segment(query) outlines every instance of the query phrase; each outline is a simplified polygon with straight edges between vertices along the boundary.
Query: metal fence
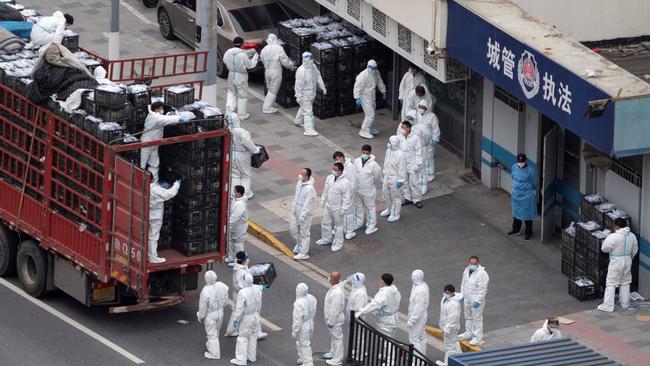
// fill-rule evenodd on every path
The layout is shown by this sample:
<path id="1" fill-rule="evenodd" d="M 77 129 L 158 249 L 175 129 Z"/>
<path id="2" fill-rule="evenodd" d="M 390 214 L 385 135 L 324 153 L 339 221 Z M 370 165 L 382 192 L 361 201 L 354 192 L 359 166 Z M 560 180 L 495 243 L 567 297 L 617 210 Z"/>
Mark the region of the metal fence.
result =
<path id="1" fill-rule="evenodd" d="M 435 362 L 430 360 L 414 349 L 413 345 L 401 342 L 382 333 L 370 325 L 362 319 L 356 319 L 354 315 L 354 311 L 351 311 L 350 318 L 351 319 L 348 346 L 347 366 L 434 366 Z"/>

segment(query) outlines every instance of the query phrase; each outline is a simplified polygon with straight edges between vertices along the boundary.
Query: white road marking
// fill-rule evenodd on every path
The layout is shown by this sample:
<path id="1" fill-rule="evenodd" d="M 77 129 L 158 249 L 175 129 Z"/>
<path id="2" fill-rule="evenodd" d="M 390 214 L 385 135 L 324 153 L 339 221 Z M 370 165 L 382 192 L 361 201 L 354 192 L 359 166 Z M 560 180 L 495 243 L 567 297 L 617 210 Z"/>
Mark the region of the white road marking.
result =
<path id="1" fill-rule="evenodd" d="M 99 342 L 136 364 L 142 364 L 146 362 L 139 358 L 107 339 L 64 314 L 47 304 L 31 296 L 18 287 L 0 277 L 0 283 L 7 288 L 54 316 Z"/>
<path id="2" fill-rule="evenodd" d="M 283 329 L 282 328 L 262 317 L 260 317 L 262 325 L 263 325 L 268 328 L 272 331 L 277 332 L 275 331 L 280 331 Z M 233 310 L 234 310 L 234 304 L 232 300 L 228 298 L 228 303 Z"/>
<path id="3" fill-rule="evenodd" d="M 124 1 L 120 1 L 120 5 L 121 5 L 146 24 L 151 25 L 158 25 L 150 20 L 143 14 L 141 12 L 134 8 L 129 4 Z"/>
<path id="4" fill-rule="evenodd" d="M 258 248 L 305 275 L 311 279 L 327 288 L 330 286 L 327 279 L 328 273 L 314 264 L 306 261 L 296 261 L 286 256 L 274 248 L 266 244 L 257 238 L 251 235 L 248 235 L 248 242 Z M 431 346 L 444 352 L 443 342 L 440 340 L 432 336 L 427 334 L 427 343 Z M 400 319 L 400 329 L 408 334 L 408 328 L 406 327 L 407 315 L 406 315 L 398 311 L 398 316 Z M 346 291 L 350 291 L 349 286 L 346 286 Z M 369 301 L 373 299 L 369 296 Z"/>

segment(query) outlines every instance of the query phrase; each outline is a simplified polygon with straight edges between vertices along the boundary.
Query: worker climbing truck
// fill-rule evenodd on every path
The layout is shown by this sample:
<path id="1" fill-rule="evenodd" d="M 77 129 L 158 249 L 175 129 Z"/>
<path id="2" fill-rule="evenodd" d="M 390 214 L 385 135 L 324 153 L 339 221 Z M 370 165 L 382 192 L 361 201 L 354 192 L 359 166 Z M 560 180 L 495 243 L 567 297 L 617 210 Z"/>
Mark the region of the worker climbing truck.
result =
<path id="1" fill-rule="evenodd" d="M 20 92 L 3 82 L 0 86 L 0 276 L 10 276 L 16 273 L 22 288 L 32 296 L 39 297 L 51 290 L 59 289 L 88 306 L 107 305 L 112 313 L 158 309 L 198 298 L 198 277 L 204 265 L 221 261 L 225 253 L 228 195 L 230 135 L 221 115 L 213 117 L 204 127 L 193 130 L 194 122 L 177 125 L 182 131 L 169 134 L 165 126 L 165 137 L 160 140 L 141 142 L 136 139 L 103 139 L 81 127 L 84 123 L 69 117 L 54 107 L 36 105 Z M 148 262 L 149 194 L 152 176 L 136 163 L 142 147 L 159 147 L 161 158 L 161 179 L 182 179 L 181 190 L 173 203 L 173 209 L 182 208 L 191 222 L 166 218 L 176 231 L 171 241 L 168 233 L 161 233 L 158 253 L 167 262 L 155 264 Z M 177 160 L 178 171 L 162 168 L 166 158 Z M 110 73 L 115 67 L 104 62 Z M 204 64 L 193 71 L 205 71 Z"/>

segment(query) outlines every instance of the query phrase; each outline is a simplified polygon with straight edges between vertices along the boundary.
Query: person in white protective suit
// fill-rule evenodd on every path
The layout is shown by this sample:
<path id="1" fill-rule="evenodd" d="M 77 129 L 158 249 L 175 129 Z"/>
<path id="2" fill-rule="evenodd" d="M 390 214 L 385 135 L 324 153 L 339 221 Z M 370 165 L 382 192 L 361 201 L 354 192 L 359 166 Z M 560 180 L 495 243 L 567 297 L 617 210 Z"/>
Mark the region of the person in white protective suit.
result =
<path id="1" fill-rule="evenodd" d="M 346 320 L 350 315 L 352 311 L 357 312 L 359 311 L 368 304 L 368 296 L 365 284 L 365 274 L 358 272 L 347 278 L 346 282 L 350 283 L 352 289 L 348 297 L 345 314 L 346 314 Z M 365 348 L 364 336 L 361 334 L 357 341 L 356 347 L 355 348 L 359 350 L 364 350 Z M 356 350 L 353 349 L 353 355 Z"/>
<path id="2" fill-rule="evenodd" d="M 309 287 L 303 283 L 299 283 L 296 287 L 296 299 L 293 305 L 292 319 L 293 319 L 291 336 L 296 339 L 297 355 L 298 356 L 297 363 L 306 366 L 313 366 L 313 360 L 311 344 L 311 339 L 314 329 L 314 320 L 316 315 L 317 305 L 317 299 L 312 295 L 308 293 Z"/>
<path id="3" fill-rule="evenodd" d="M 405 107 L 404 103 L 407 97 L 411 91 L 415 89 L 416 86 L 425 84 L 425 79 L 423 74 L 421 70 L 415 65 L 411 64 L 408 70 L 404 75 L 400 82 L 399 87 L 399 92 L 398 97 L 401 109 L 401 121 L 404 121 L 406 117 L 406 112 L 409 112 Z"/>
<path id="4" fill-rule="evenodd" d="M 344 217 L 344 221 L 343 225 L 344 231 L 344 237 L 346 240 L 350 240 L 356 236 L 355 230 L 359 229 L 362 225 L 362 222 L 358 222 L 355 226 L 355 202 L 353 193 L 357 190 L 356 174 L 356 170 L 353 159 L 347 159 L 342 151 L 335 151 L 333 155 L 333 159 L 335 163 L 338 162 L 343 164 L 346 176 L 350 185 L 349 188 L 351 194 L 350 199 L 350 208 Z"/>
<path id="5" fill-rule="evenodd" d="M 236 365 L 247 365 L 247 361 L 256 362 L 256 355 L 261 306 L 262 296 L 262 292 L 268 290 L 268 286 L 264 285 L 253 285 L 253 277 L 250 273 L 246 273 L 243 277 L 242 282 L 242 288 L 238 294 L 234 312 L 234 318 L 232 322 L 234 328 L 238 329 L 238 335 L 236 343 L 235 356 L 230 362 Z"/>
<path id="6" fill-rule="evenodd" d="M 427 88 L 424 84 L 420 85 L 416 85 L 414 89 L 411 89 L 408 93 L 403 105 L 403 110 L 406 113 L 411 110 L 417 109 L 417 106 L 420 101 L 425 100 L 430 108 L 433 109 L 434 104 L 435 100 L 430 93 Z"/>
<path id="7" fill-rule="evenodd" d="M 404 204 L 414 203 L 416 207 L 421 209 L 422 205 L 421 201 L 422 195 L 420 176 L 421 171 L 424 165 L 423 159 L 422 144 L 419 136 L 413 133 L 411 128 L 412 126 L 410 122 L 404 121 L 401 125 L 403 139 L 400 145 L 402 152 L 407 158 L 407 181 L 408 183 L 403 192 L 404 198 L 405 199 Z"/>
<path id="8" fill-rule="evenodd" d="M 343 362 L 344 354 L 344 347 L 343 342 L 344 338 L 343 331 L 343 327 L 345 320 L 345 281 L 340 281 L 341 276 L 339 272 L 332 272 L 329 276 L 329 282 L 331 286 L 326 294 L 324 302 L 324 317 L 328 330 L 330 336 L 331 344 L 329 351 L 322 356 L 327 359 L 326 363 L 329 365 L 341 366 Z"/>
<path id="9" fill-rule="evenodd" d="M 233 303 L 232 308 L 232 312 L 229 320 L 227 324 L 227 328 L 225 336 L 230 337 L 235 337 L 238 335 L 237 330 L 233 327 L 232 320 L 234 320 L 234 307 L 237 300 L 237 296 L 239 292 L 242 287 L 243 276 L 247 273 L 249 269 L 248 265 L 249 261 L 248 255 L 244 251 L 240 251 L 235 254 L 236 260 L 232 268 L 233 271 L 232 276 L 232 291 L 233 289 L 232 297 Z"/>
<path id="10" fill-rule="evenodd" d="M 601 251 L 605 253 L 609 253 L 609 262 L 603 303 L 598 306 L 598 310 L 606 312 L 613 312 L 615 307 L 615 289 L 619 286 L 619 303 L 624 310 L 630 307 L 630 285 L 632 278 L 631 270 L 633 258 L 638 254 L 638 243 L 635 235 L 630 230 L 625 219 L 621 218 L 616 218 L 614 222 L 614 232 L 606 237 L 602 244 Z"/>
<path id="11" fill-rule="evenodd" d="M 223 308 L 228 299 L 228 286 L 221 282 L 217 282 L 217 275 L 214 271 L 210 270 L 204 274 L 205 284 L 200 294 L 198 311 L 196 315 L 199 323 L 203 322 L 207 336 L 206 349 L 203 356 L 208 359 L 221 359 L 220 348 L 219 333 L 223 320 Z"/>
<path id="12" fill-rule="evenodd" d="M 235 196 L 230 205 L 228 233 L 228 252 L 225 261 L 227 263 L 232 263 L 234 260 L 234 256 L 237 252 L 244 251 L 244 241 L 246 238 L 248 226 L 248 220 L 247 199 L 244 197 L 245 191 L 243 186 L 237 185 L 235 188 Z"/>
<path id="13" fill-rule="evenodd" d="M 181 122 L 187 122 L 186 117 L 181 118 L 177 115 L 164 115 L 164 104 L 161 102 L 153 102 L 149 108 L 149 112 L 145 120 L 143 132 L 140 139 L 143 142 L 158 140 L 163 139 L 165 126 L 177 124 Z M 145 147 L 141 149 L 140 160 L 140 166 L 142 170 L 147 169 L 153 176 L 154 183 L 158 180 L 158 175 L 160 162 L 157 145 L 152 147 Z"/>
<path id="14" fill-rule="evenodd" d="M 363 145 L 361 151 L 361 155 L 355 160 L 354 165 L 356 178 L 356 182 L 354 192 L 354 203 L 353 207 L 354 219 L 353 227 L 359 227 L 363 226 L 364 216 L 367 216 L 365 234 L 369 235 L 377 231 L 376 222 L 377 224 L 376 205 L 376 189 L 375 182 L 381 180 L 382 174 L 382 169 L 376 161 L 370 145 Z"/>
<path id="15" fill-rule="evenodd" d="M 114 84 L 111 80 L 106 77 L 107 73 L 106 69 L 101 66 L 97 66 L 93 71 L 93 76 L 97 81 L 100 85 L 109 85 Z"/>
<path id="16" fill-rule="evenodd" d="M 476 345 L 480 345 L 484 343 L 483 338 L 483 314 L 485 306 L 485 301 L 488 289 L 489 280 L 489 276 L 484 267 L 480 265 L 478 257 L 471 256 L 468 264 L 463 273 L 461 287 L 461 292 L 464 298 L 465 332 L 458 337 L 461 339 L 470 340 L 469 344 Z"/>
<path id="17" fill-rule="evenodd" d="M 437 360 L 435 365 L 442 366 L 447 366 L 449 356 L 454 354 L 461 353 L 460 345 L 457 340 L 457 336 L 460 328 L 460 304 L 463 300 L 463 295 L 455 293 L 455 287 L 449 284 L 444 287 L 443 297 L 440 306 L 440 311 L 439 326 L 443 333 L 443 345 L 445 352 L 444 361 Z"/>
<path id="18" fill-rule="evenodd" d="M 282 82 L 282 67 L 292 70 L 296 69 L 293 63 L 288 57 L 285 52 L 283 47 L 279 43 L 275 34 L 271 33 L 267 37 L 267 44 L 260 53 L 260 57 L 265 69 L 265 79 L 267 91 L 262 108 L 262 113 L 275 113 L 279 111 L 275 106 L 276 99 Z"/>
<path id="19" fill-rule="evenodd" d="M 300 172 L 298 181 L 296 185 L 294 197 L 292 203 L 292 214 L 290 224 L 290 233 L 296 242 L 296 244 L 293 249 L 294 254 L 293 259 L 298 260 L 304 260 L 309 258 L 310 236 L 310 232 L 312 220 L 312 212 L 317 196 L 314 186 L 314 181 L 311 169 L 307 168 L 303 168 Z"/>
<path id="20" fill-rule="evenodd" d="M 232 154 L 231 177 L 231 183 L 233 187 L 237 185 L 242 185 L 246 192 L 246 198 L 251 199 L 254 194 L 251 188 L 252 167 L 251 166 L 251 154 L 255 154 L 260 152 L 260 148 L 256 145 L 252 139 L 249 131 L 241 127 L 240 116 L 235 113 L 231 113 L 228 118 L 229 126 L 231 133 L 231 150 Z"/>
<path id="21" fill-rule="evenodd" d="M 323 95 L 327 95 L 327 91 L 319 70 L 315 67 L 312 53 L 305 51 L 302 55 L 302 63 L 296 71 L 294 88 L 296 100 L 299 105 L 294 121 L 294 125 L 305 128 L 303 134 L 306 136 L 317 136 L 318 134 L 314 127 L 313 102 L 316 96 L 317 87 L 322 91 Z"/>
<path id="22" fill-rule="evenodd" d="M 41 17 L 37 22 L 33 24 L 30 36 L 31 43 L 38 48 L 42 48 L 52 42 L 61 43 L 63 38 L 63 34 L 66 28 L 70 26 L 74 23 L 74 18 L 69 14 L 64 14 L 60 11 L 56 11 L 50 16 Z"/>
<path id="23" fill-rule="evenodd" d="M 164 263 L 167 259 L 158 257 L 157 249 L 158 245 L 158 241 L 163 222 L 164 206 L 164 202 L 171 199 L 176 196 L 180 187 L 181 181 L 177 179 L 171 187 L 166 183 L 151 182 L 150 187 L 150 199 L 149 224 L 148 247 L 148 261 L 151 263 Z"/>
<path id="24" fill-rule="evenodd" d="M 331 251 L 335 252 L 340 250 L 343 246 L 344 233 L 343 224 L 345 214 L 349 212 L 350 208 L 350 185 L 342 164 L 337 162 L 332 166 L 332 173 L 326 179 L 325 185 L 321 199 L 321 206 L 325 209 L 323 215 L 321 227 L 321 238 L 316 243 L 316 245 L 332 245 Z"/>
<path id="25" fill-rule="evenodd" d="M 413 123 L 412 134 L 417 135 L 422 144 L 423 162 L 423 166 L 420 171 L 419 182 L 421 193 L 424 196 L 428 191 L 428 173 L 426 155 L 428 146 L 430 148 L 430 142 L 432 139 L 433 132 L 430 124 L 428 120 L 431 116 L 426 114 L 427 106 L 426 101 L 420 101 L 417 107 L 417 111 L 415 114 L 415 122 Z M 409 116 L 412 114 L 409 111 Z"/>
<path id="26" fill-rule="evenodd" d="M 244 45 L 244 39 L 236 36 L 233 40 L 234 47 L 227 50 L 223 55 L 222 59 L 229 72 L 228 75 L 226 109 L 226 114 L 236 111 L 242 121 L 249 118 L 247 111 L 248 83 L 248 70 L 255 68 L 259 59 L 259 54 L 253 50 L 245 50 L 241 47 Z"/>
<path id="27" fill-rule="evenodd" d="M 409 300 L 407 327 L 409 332 L 409 342 L 414 345 L 414 348 L 419 351 L 422 355 L 426 356 L 427 348 L 427 335 L 425 329 L 428 315 L 429 295 L 429 287 L 424 281 L 424 274 L 422 270 L 417 269 L 412 272 L 411 278 L 413 283 Z"/>
<path id="28" fill-rule="evenodd" d="M 559 329 L 560 323 L 558 317 L 552 317 L 545 320 L 542 327 L 536 330 L 531 338 L 530 343 L 540 342 L 545 341 L 562 338 L 563 336 Z"/>
<path id="29" fill-rule="evenodd" d="M 426 127 L 427 133 L 429 133 L 423 141 L 425 148 L 423 152 L 424 154 L 425 169 L 423 170 L 423 174 L 427 182 L 432 182 L 435 178 L 435 168 L 434 155 L 440 140 L 440 131 L 438 117 L 433 113 L 430 105 L 428 105 L 426 101 L 420 101 L 418 104 L 418 112 L 420 116 L 420 123 Z"/>
<path id="30" fill-rule="evenodd" d="M 405 155 L 400 149 L 400 136 L 394 135 L 389 138 L 389 140 L 384 160 L 383 174 L 384 173 L 382 188 L 384 201 L 387 207 L 379 214 L 383 217 L 388 217 L 388 222 L 394 222 L 399 220 L 401 211 L 402 199 L 402 188 L 407 180 L 407 173 L 406 168 L 407 164 Z"/>
<path id="31" fill-rule="evenodd" d="M 388 96 L 385 85 L 378 70 L 376 61 L 371 59 L 367 64 L 367 68 L 360 72 L 356 77 L 353 89 L 353 94 L 357 107 L 361 107 L 364 112 L 364 119 L 358 135 L 364 138 L 373 139 L 374 135 L 379 134 L 379 130 L 375 127 L 375 114 L 376 102 L 375 91 L 379 90 L 384 100 L 387 100 Z"/>

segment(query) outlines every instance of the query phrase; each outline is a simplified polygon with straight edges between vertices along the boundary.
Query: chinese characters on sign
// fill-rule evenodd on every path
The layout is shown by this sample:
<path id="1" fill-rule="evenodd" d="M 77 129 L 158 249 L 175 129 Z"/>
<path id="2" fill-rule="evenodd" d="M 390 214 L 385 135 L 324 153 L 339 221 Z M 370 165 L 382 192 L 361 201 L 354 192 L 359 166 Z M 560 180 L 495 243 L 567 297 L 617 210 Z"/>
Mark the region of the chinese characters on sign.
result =
<path id="1" fill-rule="evenodd" d="M 517 78 L 523 93 L 529 99 L 533 98 L 539 93 L 541 81 L 542 96 L 543 100 L 571 115 L 572 93 L 567 83 L 559 82 L 559 88 L 556 88 L 556 84 L 554 80 L 554 76 L 545 71 L 542 79 L 540 81 L 540 71 L 535 57 L 531 52 L 524 50 L 520 56 L 517 66 Z M 502 71 L 504 76 L 514 81 L 515 53 L 504 45 L 503 47 L 497 40 L 493 40 L 489 37 L 487 43 L 487 53 L 486 55 L 489 65 L 497 71 Z"/>

